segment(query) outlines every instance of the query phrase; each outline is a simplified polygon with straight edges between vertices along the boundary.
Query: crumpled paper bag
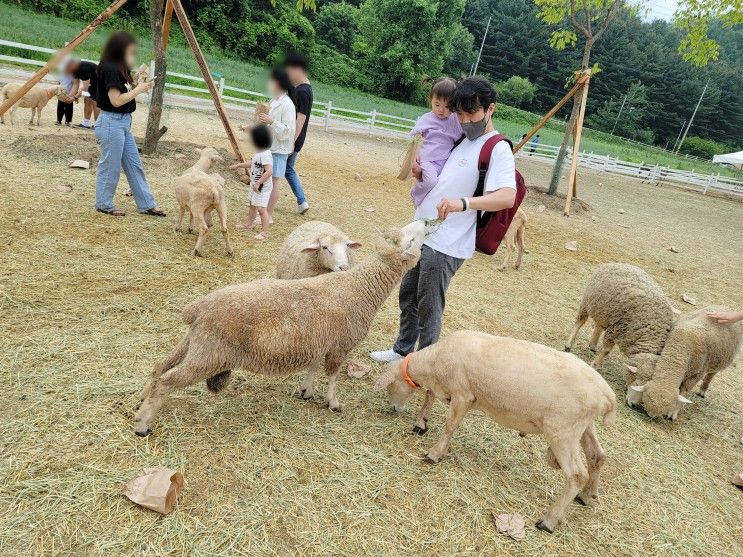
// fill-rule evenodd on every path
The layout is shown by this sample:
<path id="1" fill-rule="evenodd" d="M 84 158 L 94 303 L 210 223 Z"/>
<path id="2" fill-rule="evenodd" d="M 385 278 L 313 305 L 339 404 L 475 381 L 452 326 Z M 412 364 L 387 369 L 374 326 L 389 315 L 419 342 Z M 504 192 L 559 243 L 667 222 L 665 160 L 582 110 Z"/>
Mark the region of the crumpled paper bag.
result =
<path id="1" fill-rule="evenodd" d="M 421 145 L 423 141 L 423 138 L 421 134 L 416 134 L 410 141 L 402 164 L 400 170 L 398 177 L 399 180 L 407 180 L 412 177 L 412 167 Z"/>
<path id="2" fill-rule="evenodd" d="M 516 540 L 520 540 L 524 539 L 526 535 L 525 530 L 525 521 L 519 514 L 501 514 L 495 515 L 493 512 L 493 518 L 498 531 Z"/>
<path id="3" fill-rule="evenodd" d="M 122 484 L 122 494 L 138 505 L 167 515 L 173 510 L 177 498 L 183 490 L 185 480 L 179 471 L 162 467 L 144 468 L 142 474 Z"/>
<path id="4" fill-rule="evenodd" d="M 261 114 L 268 114 L 270 111 L 270 104 L 263 102 L 256 102 L 255 109 L 253 119 L 256 124 L 260 123 L 258 116 Z"/>
<path id="5" fill-rule="evenodd" d="M 368 374 L 371 370 L 371 366 L 363 363 L 356 360 L 353 360 L 348 363 L 347 368 L 347 373 L 349 377 L 357 379 L 361 378 Z"/>

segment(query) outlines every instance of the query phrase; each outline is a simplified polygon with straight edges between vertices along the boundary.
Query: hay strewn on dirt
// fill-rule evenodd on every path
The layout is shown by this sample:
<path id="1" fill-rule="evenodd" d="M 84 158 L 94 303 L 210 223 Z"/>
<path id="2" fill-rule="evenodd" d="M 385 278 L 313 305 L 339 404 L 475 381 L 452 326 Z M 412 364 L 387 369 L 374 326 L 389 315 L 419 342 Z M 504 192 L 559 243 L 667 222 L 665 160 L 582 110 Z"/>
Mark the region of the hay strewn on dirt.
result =
<path id="1" fill-rule="evenodd" d="M 545 463 L 545 443 L 538 437 L 521 438 L 478 414 L 470 415 L 453 439 L 451 455 L 435 467 L 423 463 L 420 456 L 442 433 L 444 407 L 438 403 L 430 432 L 424 438 L 412 434 L 413 415 L 390 416 L 384 397 L 370 390 L 380 366 L 361 380 L 342 379 L 339 390 L 344 412 L 334 415 L 323 406 L 323 383 L 313 403 L 297 399 L 300 375 L 272 379 L 241 372 L 225 392 L 214 396 L 198 385 L 176 395 L 162 411 L 153 436 L 143 440 L 132 434 L 131 414 L 146 375 L 184 333 L 179 310 L 193 298 L 221 286 L 274 274 L 274 254 L 286 234 L 300 222 L 287 186 L 270 240 L 260 245 L 250 235 L 234 233 L 235 258 L 225 258 L 219 232 L 210 232 L 203 260 L 188 255 L 194 238 L 171 231 L 175 207 L 171 178 L 192 164 L 191 148 L 210 143 L 228 153 L 217 119 L 174 111 L 163 153 L 144 162 L 159 203 L 170 212 L 168 220 L 139 216 L 121 187 L 117 202 L 130 214 L 115 220 L 92 211 L 94 172 L 67 169 L 69 159 L 98 157 L 91 133 L 53 127 L 47 113 L 41 129 L 0 128 L 0 212 L 7 244 L 0 254 L 0 379 L 3 399 L 0 412 L 0 555 L 121 556 L 188 555 L 441 555 L 719 556 L 743 554 L 743 498 L 728 478 L 742 468 L 743 384 L 739 369 L 726 371 L 714 382 L 708 398 L 685 410 L 677 423 L 652 422 L 622 405 L 616 427 L 598 429 L 608 455 L 598 506 L 591 510 L 574 504 L 565 523 L 551 537 L 531 527 L 564 483 Z M 577 308 L 582 284 L 599 262 L 626 261 L 647 269 L 683 311 L 682 291 L 704 303 L 741 307 L 742 205 L 728 201 L 581 172 L 579 192 L 591 209 L 567 220 L 558 210 L 536 211 L 537 199 L 526 200 L 528 254 L 520 272 L 496 272 L 500 259 L 478 256 L 465 264 L 451 285 L 445 331 L 466 327 L 562 346 Z M 406 222 L 411 213 L 406 186 L 394 178 L 403 143 L 326 133 L 314 128 L 298 163 L 313 207 L 308 217 L 334 222 L 370 249 L 377 229 Z M 181 469 L 187 485 L 176 510 L 166 518 L 136 507 L 119 494 L 119 483 L 156 464 Z M 394 295 L 381 310 L 370 334 L 353 356 L 363 360 L 366 350 L 389 347 L 396 332 L 398 312 Z M 496 532 L 491 513 L 519 513 L 527 520 L 527 539 L 517 543 Z M 231 227 L 243 216 L 246 189 L 225 168 Z M 517 162 L 530 185 L 546 186 L 549 168 L 524 157 Z M 601 371 L 621 397 L 621 357 L 614 353 Z M 583 332 L 577 352 L 585 358 L 588 332 Z M 137 113 L 135 133 L 142 132 L 144 113 Z M 578 240 L 578 252 L 563 249 L 569 240 Z M 184 161 L 172 157 L 178 148 L 190 156 Z M 72 184 L 72 192 L 58 191 L 59 184 Z"/>

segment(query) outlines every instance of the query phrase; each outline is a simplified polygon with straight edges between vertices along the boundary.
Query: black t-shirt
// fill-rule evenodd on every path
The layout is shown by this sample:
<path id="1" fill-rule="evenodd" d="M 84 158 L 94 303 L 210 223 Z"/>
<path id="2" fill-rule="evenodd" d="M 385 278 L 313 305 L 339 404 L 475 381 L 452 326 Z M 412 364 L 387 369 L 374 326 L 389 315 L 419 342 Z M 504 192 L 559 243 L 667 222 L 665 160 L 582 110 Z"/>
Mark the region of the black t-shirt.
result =
<path id="1" fill-rule="evenodd" d="M 306 136 L 307 128 L 309 123 L 313 101 L 313 93 L 312 88 L 309 83 L 304 83 L 297 86 L 295 90 L 296 104 L 296 112 L 306 115 L 306 118 L 301 131 L 295 141 L 294 148 L 294 152 L 299 152 L 303 146 Z"/>
<path id="2" fill-rule="evenodd" d="M 73 77 L 82 81 L 90 81 L 88 91 L 93 100 L 97 100 L 97 72 L 98 66 L 94 62 L 82 61 L 79 64 L 77 69 L 72 73 Z"/>
<path id="3" fill-rule="evenodd" d="M 127 93 L 131 88 L 120 68 L 114 64 L 103 62 L 98 69 L 98 87 L 99 91 L 98 102 L 98 108 L 105 111 L 117 113 L 133 113 L 136 109 L 136 101 L 133 99 L 120 107 L 114 107 L 111 103 L 108 93 L 111 88 L 116 89 L 122 93 Z"/>

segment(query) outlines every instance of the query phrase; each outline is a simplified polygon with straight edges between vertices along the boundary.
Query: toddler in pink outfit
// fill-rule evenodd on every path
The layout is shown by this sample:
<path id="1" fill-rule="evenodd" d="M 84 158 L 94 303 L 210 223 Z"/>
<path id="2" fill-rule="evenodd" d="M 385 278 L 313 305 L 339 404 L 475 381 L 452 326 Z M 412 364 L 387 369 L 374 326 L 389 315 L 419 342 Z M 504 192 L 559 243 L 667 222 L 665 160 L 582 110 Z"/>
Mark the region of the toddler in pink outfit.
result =
<path id="1" fill-rule="evenodd" d="M 456 115 L 449 110 L 448 103 L 457 83 L 452 79 L 445 76 L 434 81 L 429 96 L 429 101 L 432 110 L 419 118 L 410 134 L 411 138 L 418 134 L 422 134 L 423 142 L 420 148 L 418 158 L 422 173 L 421 179 L 417 181 L 410 191 L 415 207 L 419 206 L 425 197 L 437 183 L 439 175 L 456 141 L 462 137 L 463 132 Z"/>

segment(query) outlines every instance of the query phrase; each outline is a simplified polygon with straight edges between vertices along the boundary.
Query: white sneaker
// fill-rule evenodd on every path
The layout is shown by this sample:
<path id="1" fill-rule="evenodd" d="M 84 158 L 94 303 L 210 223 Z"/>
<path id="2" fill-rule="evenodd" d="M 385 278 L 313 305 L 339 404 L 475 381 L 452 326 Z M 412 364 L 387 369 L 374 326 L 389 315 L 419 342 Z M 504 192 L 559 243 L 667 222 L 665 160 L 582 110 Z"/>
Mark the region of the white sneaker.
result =
<path id="1" fill-rule="evenodd" d="M 303 214 L 307 212 L 308 211 L 310 207 L 307 201 L 302 202 L 304 203 L 298 204 L 298 208 L 297 211 L 299 214 Z"/>
<path id="2" fill-rule="evenodd" d="M 383 363 L 387 363 L 402 359 L 404 357 L 402 356 L 391 349 L 389 350 L 375 351 L 370 352 L 369 356 L 375 361 Z"/>

